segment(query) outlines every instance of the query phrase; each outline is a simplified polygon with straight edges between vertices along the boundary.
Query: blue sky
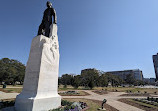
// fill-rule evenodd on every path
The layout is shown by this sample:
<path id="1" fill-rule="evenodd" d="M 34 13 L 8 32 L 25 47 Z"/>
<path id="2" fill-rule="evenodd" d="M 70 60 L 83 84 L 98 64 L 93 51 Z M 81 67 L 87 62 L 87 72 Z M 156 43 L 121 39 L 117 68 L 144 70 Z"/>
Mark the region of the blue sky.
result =
<path id="1" fill-rule="evenodd" d="M 155 77 L 152 59 L 152 55 L 158 52 L 158 0 L 50 0 L 53 4 L 53 6 L 56 10 L 57 14 L 58 26 L 58 34 L 60 46 L 60 67 L 59 74 L 61 75 L 66 73 L 70 73 L 79 74 L 82 69 L 89 68 L 94 68 L 105 71 L 111 71 L 133 69 L 138 69 L 142 70 L 145 77 Z M 8 57 L 9 58 L 18 60 L 25 64 L 27 62 L 29 54 L 32 39 L 36 36 L 39 26 L 42 20 L 43 12 L 46 8 L 45 4 L 46 0 L 9 0 L 4 1 L 4 0 L 0 2 L 0 58 Z"/>

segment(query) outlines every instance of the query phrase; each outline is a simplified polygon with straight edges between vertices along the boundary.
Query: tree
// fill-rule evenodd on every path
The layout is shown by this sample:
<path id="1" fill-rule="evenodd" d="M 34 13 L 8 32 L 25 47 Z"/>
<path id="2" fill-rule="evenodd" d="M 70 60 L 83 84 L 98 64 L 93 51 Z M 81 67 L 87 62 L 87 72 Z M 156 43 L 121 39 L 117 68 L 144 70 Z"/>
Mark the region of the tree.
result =
<path id="1" fill-rule="evenodd" d="M 95 69 L 84 69 L 86 70 L 82 70 L 81 73 L 81 85 L 86 87 L 89 86 L 90 82 L 91 84 L 93 80 L 94 86 L 97 84 L 97 81 L 99 77 L 99 71 Z"/>
<path id="2" fill-rule="evenodd" d="M 90 87 L 91 89 L 96 86 L 99 86 L 104 87 L 108 86 L 108 82 L 111 82 L 112 84 L 112 86 L 117 86 L 121 85 L 124 81 L 117 76 L 112 74 L 103 72 L 104 71 L 99 71 L 95 69 L 85 69 L 81 71 L 81 75 L 71 76 L 73 75 L 67 74 L 62 75 L 62 77 L 59 77 L 59 84 L 62 84 L 66 86 L 67 85 L 71 85 L 76 88 L 80 87 L 78 86 Z"/>
<path id="3" fill-rule="evenodd" d="M 145 85 L 145 82 L 141 80 L 135 80 L 134 85 L 136 86 Z"/>
<path id="4" fill-rule="evenodd" d="M 77 89 L 79 87 L 81 80 L 81 76 L 80 75 L 76 75 L 75 77 L 74 75 L 74 80 L 72 86 Z"/>
<path id="5" fill-rule="evenodd" d="M 97 86 L 106 87 L 108 86 L 108 79 L 106 74 L 102 74 L 98 79 L 97 82 Z"/>
<path id="6" fill-rule="evenodd" d="M 128 74 L 126 77 L 125 82 L 126 80 L 126 83 L 131 85 L 135 83 L 136 79 L 134 78 L 133 74 Z"/>
<path id="7" fill-rule="evenodd" d="M 73 76 L 68 74 L 63 74 L 65 75 L 62 75 L 61 79 L 61 83 L 64 85 L 72 85 L 73 83 Z"/>
<path id="8" fill-rule="evenodd" d="M 88 82 L 88 86 L 90 89 L 94 89 L 92 88 L 96 85 L 94 85 L 94 81 L 90 80 L 89 84 Z"/>
<path id="9" fill-rule="evenodd" d="M 119 76 L 111 74 L 112 73 L 105 73 L 106 77 L 107 75 L 108 82 L 111 82 L 112 84 L 112 86 L 118 86 L 122 84 L 123 82 L 123 81 Z"/>
<path id="10" fill-rule="evenodd" d="M 0 61 L 0 81 L 1 83 L 4 82 L 7 84 L 15 84 L 16 81 L 20 82 L 22 84 L 24 80 L 25 69 L 25 65 L 24 65 L 20 62 L 16 60 L 7 58 L 2 58 Z"/>

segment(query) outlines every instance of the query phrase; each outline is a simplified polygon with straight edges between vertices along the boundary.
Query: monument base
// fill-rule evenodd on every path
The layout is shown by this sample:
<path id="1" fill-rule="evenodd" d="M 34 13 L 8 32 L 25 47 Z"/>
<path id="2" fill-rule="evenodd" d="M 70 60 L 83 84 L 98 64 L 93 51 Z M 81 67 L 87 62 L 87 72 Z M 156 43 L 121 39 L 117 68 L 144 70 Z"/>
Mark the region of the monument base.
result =
<path id="1" fill-rule="evenodd" d="M 15 106 L 16 111 L 48 111 L 48 110 L 57 108 L 61 106 L 61 98 L 58 94 L 58 80 L 59 60 L 59 49 L 57 31 L 57 25 L 52 23 L 50 32 L 50 38 L 46 37 L 42 35 L 39 35 L 33 38 L 32 42 L 28 61 L 26 66 L 24 83 L 22 92 L 16 97 Z"/>
<path id="2" fill-rule="evenodd" d="M 57 107 L 61 106 L 61 96 L 54 97 L 44 98 L 28 98 L 17 96 L 16 101 L 17 101 L 15 105 L 15 110 L 18 111 L 47 111 L 49 110 L 59 108 Z"/>

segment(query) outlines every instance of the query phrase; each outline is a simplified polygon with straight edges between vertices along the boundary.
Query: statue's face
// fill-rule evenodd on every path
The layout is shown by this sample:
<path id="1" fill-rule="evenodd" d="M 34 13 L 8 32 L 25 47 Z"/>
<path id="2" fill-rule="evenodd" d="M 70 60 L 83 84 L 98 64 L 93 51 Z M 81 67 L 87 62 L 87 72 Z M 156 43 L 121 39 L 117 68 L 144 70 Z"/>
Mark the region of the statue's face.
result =
<path id="1" fill-rule="evenodd" d="M 48 1 L 47 3 L 47 7 L 50 8 L 52 7 L 52 3 Z"/>

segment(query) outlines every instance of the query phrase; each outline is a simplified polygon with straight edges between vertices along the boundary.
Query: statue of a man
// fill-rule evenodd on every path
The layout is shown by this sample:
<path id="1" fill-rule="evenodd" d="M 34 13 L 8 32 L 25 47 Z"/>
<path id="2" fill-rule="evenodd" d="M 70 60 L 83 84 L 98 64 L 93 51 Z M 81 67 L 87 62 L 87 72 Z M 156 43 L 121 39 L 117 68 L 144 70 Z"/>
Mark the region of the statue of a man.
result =
<path id="1" fill-rule="evenodd" d="M 38 35 L 44 35 L 48 37 L 49 37 L 50 30 L 50 26 L 52 23 L 52 16 L 54 17 L 54 22 L 53 23 L 56 24 L 57 24 L 57 20 L 56 13 L 54 8 L 52 8 L 52 3 L 48 1 L 46 4 L 47 6 L 47 8 L 44 12 L 42 23 L 40 24 L 38 32 Z"/>
<path id="2" fill-rule="evenodd" d="M 102 103 L 102 110 L 104 107 L 104 105 L 107 101 L 105 98 Z"/>

